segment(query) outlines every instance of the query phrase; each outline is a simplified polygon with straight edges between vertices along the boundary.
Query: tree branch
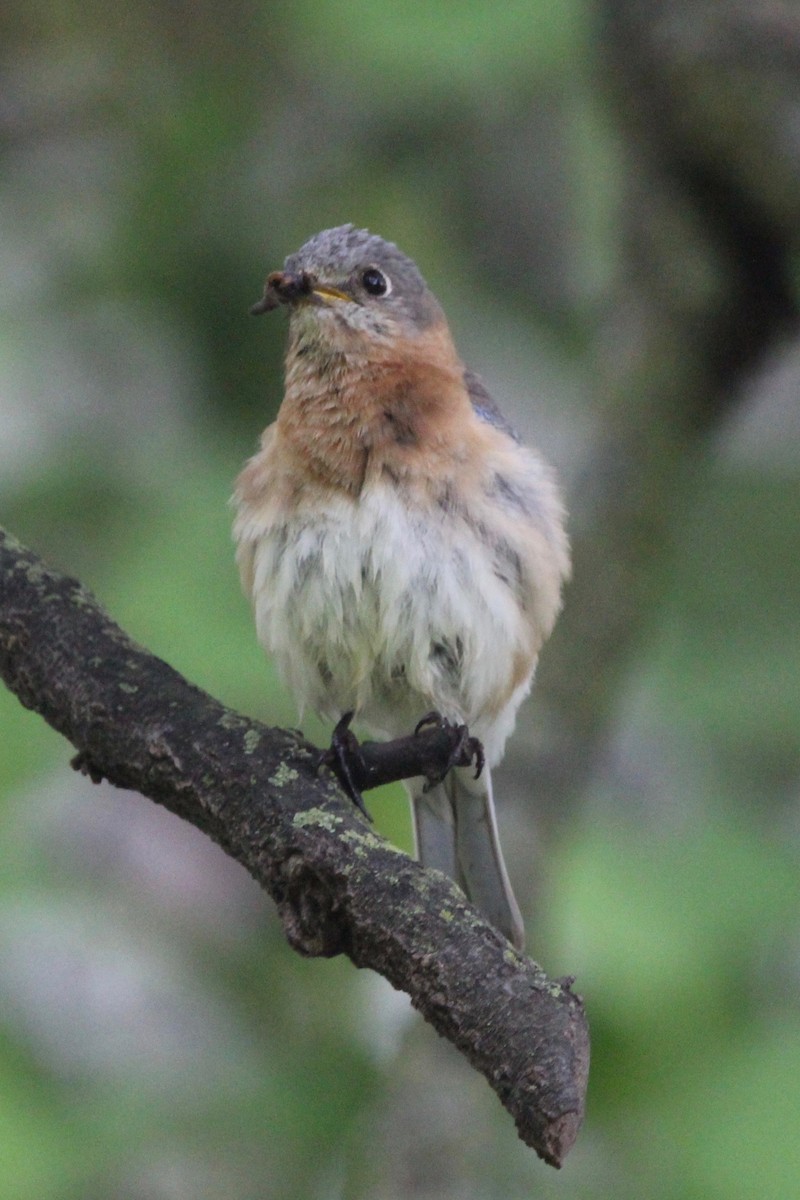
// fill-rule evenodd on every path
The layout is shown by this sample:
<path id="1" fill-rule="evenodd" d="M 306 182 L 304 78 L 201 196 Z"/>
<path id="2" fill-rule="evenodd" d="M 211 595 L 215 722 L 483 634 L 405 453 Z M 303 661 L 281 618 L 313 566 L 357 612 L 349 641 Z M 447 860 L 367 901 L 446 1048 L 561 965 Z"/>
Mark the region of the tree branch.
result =
<path id="1" fill-rule="evenodd" d="M 79 583 L 58 573 L 0 529 L 0 674 L 26 707 L 36 710 L 78 749 L 75 764 L 91 775 L 146 795 L 205 832 L 253 875 L 275 900 L 290 944 L 305 955 L 347 954 L 356 966 L 372 968 L 408 994 L 420 1013 L 485 1076 L 515 1120 L 520 1137 L 551 1165 L 560 1166 L 576 1137 L 582 1119 L 589 1060 L 588 1032 L 582 1002 L 570 989 L 571 980 L 552 982 L 536 964 L 515 952 L 443 875 L 425 870 L 370 829 L 330 776 L 320 777 L 315 768 L 319 753 L 297 733 L 270 728 L 230 711 L 129 639 Z M 403 740 L 404 770 L 421 774 L 424 760 L 413 761 Z M 431 746 L 439 731 L 424 734 Z"/>

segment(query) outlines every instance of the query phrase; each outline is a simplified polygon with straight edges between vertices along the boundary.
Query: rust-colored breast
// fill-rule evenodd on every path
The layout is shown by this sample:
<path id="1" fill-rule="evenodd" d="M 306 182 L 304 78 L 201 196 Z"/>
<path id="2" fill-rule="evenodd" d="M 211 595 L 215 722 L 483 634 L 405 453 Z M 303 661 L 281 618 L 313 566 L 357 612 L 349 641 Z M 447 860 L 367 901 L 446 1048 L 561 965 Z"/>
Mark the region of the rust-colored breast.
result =
<path id="1" fill-rule="evenodd" d="M 297 469 L 320 483 L 357 497 L 368 479 L 384 474 L 399 479 L 428 474 L 436 469 L 443 453 L 456 451 L 472 412 L 459 361 L 446 326 L 437 326 L 422 336 L 372 348 L 369 357 L 355 353 L 321 357 L 288 351 L 285 395 L 276 426 L 276 436 Z"/>

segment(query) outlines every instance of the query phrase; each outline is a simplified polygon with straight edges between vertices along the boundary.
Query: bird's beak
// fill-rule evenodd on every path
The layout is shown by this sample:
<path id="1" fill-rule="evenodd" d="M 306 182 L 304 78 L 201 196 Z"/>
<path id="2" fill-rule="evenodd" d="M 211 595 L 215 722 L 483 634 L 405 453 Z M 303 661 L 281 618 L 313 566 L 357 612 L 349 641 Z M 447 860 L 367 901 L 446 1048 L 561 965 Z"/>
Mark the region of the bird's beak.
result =
<path id="1" fill-rule="evenodd" d="M 342 291 L 330 285 L 322 283 L 315 283 L 312 288 L 312 294 L 320 297 L 324 300 L 331 299 L 350 301 L 353 299 Z"/>
<path id="2" fill-rule="evenodd" d="M 251 314 L 258 315 L 272 310 L 282 304 L 291 304 L 313 300 L 324 303 L 330 300 L 342 300 L 347 301 L 352 298 L 339 289 L 318 281 L 304 271 L 296 275 L 287 272 L 275 271 L 268 276 L 262 298 L 250 310 Z"/>

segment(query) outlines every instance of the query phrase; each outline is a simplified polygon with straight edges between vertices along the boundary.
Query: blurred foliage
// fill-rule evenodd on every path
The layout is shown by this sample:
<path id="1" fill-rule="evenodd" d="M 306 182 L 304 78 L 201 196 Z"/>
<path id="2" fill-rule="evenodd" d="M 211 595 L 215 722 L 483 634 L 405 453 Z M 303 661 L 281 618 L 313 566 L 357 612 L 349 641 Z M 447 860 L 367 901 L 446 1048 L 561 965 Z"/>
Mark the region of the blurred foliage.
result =
<path id="1" fill-rule="evenodd" d="M 202 1200 L 213 1197 L 445 1197 L 784 1198 L 797 1187 L 800 1072 L 797 784 L 800 652 L 799 460 L 753 451 L 746 432 L 722 442 L 693 497 L 676 510 L 674 556 L 664 567 L 658 618 L 619 690 L 607 751 L 577 815 L 536 857 L 544 873 L 530 946 L 551 973 L 575 972 L 591 1016 L 594 1056 L 587 1127 L 560 1176 L 527 1152 L 484 1084 L 383 983 L 343 962 L 302 962 L 287 949 L 267 898 L 205 839 L 139 798 L 93 787 L 68 770 L 69 747 L 4 691 L 0 696 L 0 996 L 0 1175 L 4 1200 Z M 110 17 L 100 5 L 9 3 L 3 13 L 1 137 L 0 518 L 21 538 L 90 585 L 131 634 L 224 701 L 282 725 L 298 722 L 292 703 L 259 653 L 232 563 L 227 502 L 237 470 L 279 402 L 282 321 L 247 318 L 265 273 L 315 230 L 349 219 L 395 239 L 422 264 L 473 363 L 570 480 L 591 436 L 594 324 L 615 268 L 619 145 L 592 73 L 591 13 L 583 3 L 390 3 L 132 4 Z M 380 829 L 409 848 L 408 816 L 400 788 L 370 800 Z M 511 874 L 526 875 L 534 851 L 517 837 Z M 307 717 L 308 734 L 323 742 L 326 731 Z"/>

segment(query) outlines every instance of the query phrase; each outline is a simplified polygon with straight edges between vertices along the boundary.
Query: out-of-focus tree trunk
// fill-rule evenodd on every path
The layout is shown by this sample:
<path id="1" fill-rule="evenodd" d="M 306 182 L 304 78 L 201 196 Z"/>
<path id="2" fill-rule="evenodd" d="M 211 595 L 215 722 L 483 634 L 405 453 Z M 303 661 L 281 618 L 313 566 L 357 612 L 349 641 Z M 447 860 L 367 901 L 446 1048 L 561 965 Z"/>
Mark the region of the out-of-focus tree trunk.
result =
<path id="1" fill-rule="evenodd" d="M 533 785 L 546 816 L 568 812 L 589 772 L 606 728 L 615 685 L 655 608 L 670 553 L 709 451 L 710 437 L 736 404 L 742 386 L 769 353 L 795 330 L 798 313 L 791 264 L 800 225 L 800 11 L 792 5 L 654 0 L 604 0 L 598 4 L 599 71 L 617 114 L 623 170 L 623 203 L 619 212 L 620 260 L 615 289 L 597 333 L 594 355 L 599 438 L 571 499 L 575 570 L 565 610 L 541 664 L 532 719 L 542 732 Z"/>

